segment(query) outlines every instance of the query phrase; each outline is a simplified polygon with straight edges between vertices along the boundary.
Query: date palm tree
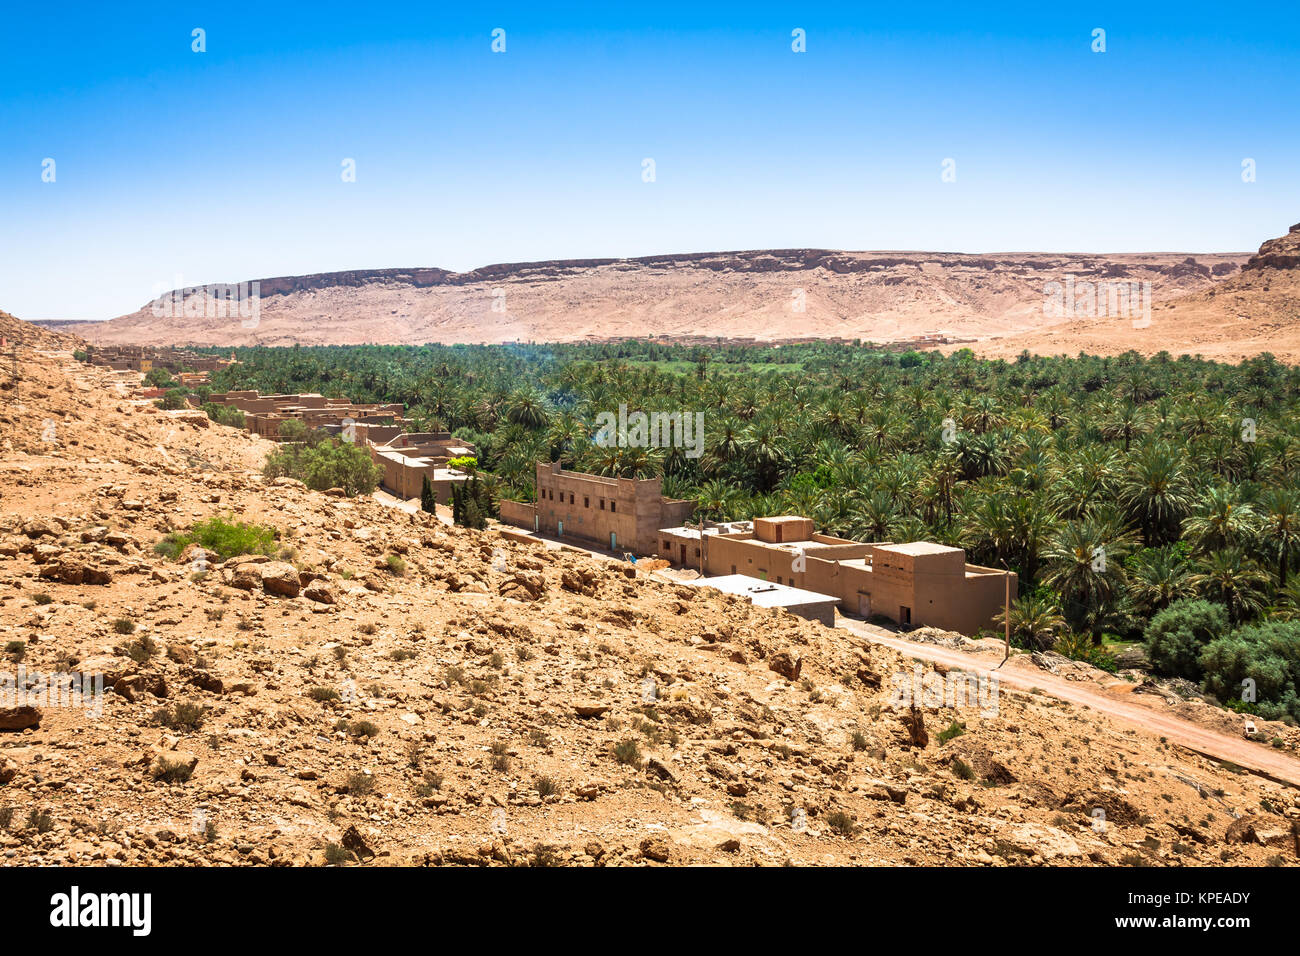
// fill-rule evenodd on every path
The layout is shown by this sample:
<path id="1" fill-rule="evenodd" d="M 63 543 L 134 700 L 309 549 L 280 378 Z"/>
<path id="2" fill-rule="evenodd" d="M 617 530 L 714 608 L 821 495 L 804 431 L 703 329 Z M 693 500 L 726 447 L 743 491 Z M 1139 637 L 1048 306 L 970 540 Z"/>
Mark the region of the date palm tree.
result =
<path id="1" fill-rule="evenodd" d="M 1145 550 L 1135 555 L 1129 570 L 1129 587 L 1131 596 L 1140 609 L 1149 616 L 1163 609 L 1176 600 L 1190 596 L 1194 593 L 1195 589 L 1191 581 L 1191 574 L 1185 561 L 1172 547 Z"/>
<path id="2" fill-rule="evenodd" d="M 1193 513 L 1181 522 L 1183 535 L 1196 550 L 1203 553 L 1241 545 L 1248 541 L 1255 531 L 1259 520 L 1250 505 L 1240 500 L 1240 491 L 1224 486 L 1209 487 L 1194 507 Z"/>
<path id="3" fill-rule="evenodd" d="M 1066 521 L 1044 550 L 1043 558 L 1047 566 L 1044 582 L 1061 596 L 1067 619 L 1077 627 L 1091 622 L 1116 602 L 1123 586 L 1123 570 L 1120 561 L 1126 542 L 1110 540 L 1103 527 L 1091 518 L 1078 521 Z"/>
<path id="4" fill-rule="evenodd" d="M 1121 485 L 1120 496 L 1130 518 L 1138 524 L 1145 544 L 1149 546 L 1165 543 L 1177 537 L 1181 522 L 1191 509 L 1193 502 L 1192 490 L 1186 467 L 1181 458 L 1167 444 L 1152 442 L 1141 447 L 1130 461 Z"/>
<path id="5" fill-rule="evenodd" d="M 1277 555 L 1277 588 L 1286 589 L 1290 560 L 1300 543 L 1300 496 L 1292 487 L 1278 487 L 1266 490 L 1259 499 L 1258 506 L 1262 517 L 1261 536 L 1270 550 Z"/>
<path id="6" fill-rule="evenodd" d="M 1263 610 L 1268 577 L 1239 547 L 1229 546 L 1211 552 L 1204 557 L 1189 581 L 1197 593 L 1210 600 L 1225 606 L 1233 623 L 1240 623 L 1258 615 Z"/>
<path id="7" fill-rule="evenodd" d="M 1012 604 L 1009 610 L 1011 638 L 1019 645 L 1034 650 L 1048 650 L 1054 646 L 1058 637 L 1066 627 L 1066 621 L 1057 604 L 1049 598 L 1039 596 L 1031 592 L 1020 596 Z M 993 619 L 995 626 L 999 628 L 1005 627 L 1008 613 L 1004 608 Z"/>

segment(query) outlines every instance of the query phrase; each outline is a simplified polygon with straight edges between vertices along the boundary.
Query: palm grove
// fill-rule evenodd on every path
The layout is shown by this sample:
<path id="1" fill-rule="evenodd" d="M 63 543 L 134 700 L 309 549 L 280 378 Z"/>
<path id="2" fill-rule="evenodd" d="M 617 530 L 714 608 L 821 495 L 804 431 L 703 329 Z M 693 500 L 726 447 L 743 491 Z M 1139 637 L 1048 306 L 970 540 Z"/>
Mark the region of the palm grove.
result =
<path id="1" fill-rule="evenodd" d="M 621 477 L 664 476 L 664 494 L 695 499 L 704 518 L 739 519 L 782 513 L 806 514 L 828 533 L 869 541 L 929 539 L 965 548 L 971 562 L 1010 567 L 1020 575 L 1021 596 L 1011 611 L 1012 634 L 1024 647 L 1050 648 L 1113 667 L 1107 647 L 1142 639 L 1157 670 L 1199 683 L 1225 703 L 1267 716 L 1300 717 L 1300 588 L 1293 573 L 1300 537 L 1300 501 L 1295 476 L 1300 465 L 1300 372 L 1265 355 L 1235 366 L 1164 354 L 982 361 L 965 349 L 948 356 L 827 343 L 771 348 L 720 345 L 706 349 L 629 342 L 605 345 L 256 348 L 236 350 L 240 363 L 217 374 L 214 387 L 319 392 L 366 402 L 405 402 L 421 428 L 444 428 L 477 445 L 485 494 L 531 499 L 535 461 L 558 460 L 567 468 Z M 705 412 L 705 453 L 692 458 L 681 448 L 605 447 L 594 442 L 596 416 L 624 404 L 632 411 Z"/>

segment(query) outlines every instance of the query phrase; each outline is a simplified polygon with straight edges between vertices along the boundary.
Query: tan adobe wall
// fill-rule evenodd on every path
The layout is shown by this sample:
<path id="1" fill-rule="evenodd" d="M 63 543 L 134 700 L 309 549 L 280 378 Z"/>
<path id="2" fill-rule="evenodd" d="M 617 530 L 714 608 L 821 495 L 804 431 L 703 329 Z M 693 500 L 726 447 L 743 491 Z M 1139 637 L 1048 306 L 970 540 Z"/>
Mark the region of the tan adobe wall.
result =
<path id="1" fill-rule="evenodd" d="M 632 550 L 637 537 L 636 483 L 630 480 L 608 478 L 565 472 L 549 463 L 538 463 L 536 472 L 537 512 L 542 532 L 552 535 L 582 539 L 604 549 L 609 549 L 611 531 L 615 536 L 615 548 Z"/>
<path id="2" fill-rule="evenodd" d="M 1001 571 L 966 566 L 962 551 L 914 555 L 886 550 L 879 544 L 808 545 L 804 555 L 802 573 L 794 570 L 797 552 L 789 548 L 769 546 L 751 534 L 705 535 L 705 574 L 712 575 L 742 574 L 838 597 L 844 612 L 864 616 L 879 614 L 900 623 L 905 607 L 914 626 L 930 625 L 971 635 L 992 624 L 992 618 L 1002 610 L 1005 586 Z M 699 567 L 699 539 L 662 531 L 658 537 L 659 554 L 678 565 Z M 1011 593 L 1014 601 L 1018 584 L 1012 574 Z M 855 559 L 869 559 L 863 564 L 843 563 Z"/>
<path id="3" fill-rule="evenodd" d="M 532 503 L 501 499 L 498 503 L 501 522 L 532 530 L 534 526 L 535 507 Z"/>
<path id="4" fill-rule="evenodd" d="M 661 480 L 657 478 L 635 480 L 592 475 L 564 471 L 557 463 L 538 462 L 536 476 L 537 497 L 536 512 L 541 532 L 558 536 L 563 524 L 563 536 L 579 538 L 601 548 L 650 555 L 658 551 L 658 530 L 668 524 L 682 522 L 694 509 L 693 502 L 664 501 L 661 494 Z"/>
<path id="5" fill-rule="evenodd" d="M 775 516 L 777 517 L 756 518 L 753 523 L 755 537 L 762 541 L 775 543 L 808 540 L 813 533 L 813 523 L 811 519 L 795 516 Z"/>

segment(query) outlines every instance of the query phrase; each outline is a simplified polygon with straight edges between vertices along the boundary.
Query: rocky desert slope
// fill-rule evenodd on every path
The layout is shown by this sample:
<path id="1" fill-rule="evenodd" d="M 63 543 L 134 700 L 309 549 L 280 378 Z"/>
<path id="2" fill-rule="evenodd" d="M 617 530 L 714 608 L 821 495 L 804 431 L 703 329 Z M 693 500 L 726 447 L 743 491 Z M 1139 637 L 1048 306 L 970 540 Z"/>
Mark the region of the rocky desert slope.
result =
<path id="1" fill-rule="evenodd" d="M 295 344 L 569 342 L 660 336 L 681 340 L 714 337 L 776 341 L 803 338 L 861 339 L 881 343 L 902 342 L 937 333 L 963 341 L 1024 332 L 1062 321 L 1044 315 L 1044 286 L 1067 280 L 1149 282 L 1156 303 L 1206 289 L 1237 272 L 1248 256 L 1229 254 L 1070 255 L 1017 253 L 977 255 L 913 252 L 844 252 L 821 250 L 767 250 L 495 265 L 460 274 L 438 269 L 379 270 L 261 279 L 259 317 L 203 317 L 207 300 L 200 294 L 187 296 L 181 314 L 157 316 L 152 304 L 106 323 L 60 326 L 102 344 L 288 345 Z"/>
<path id="2" fill-rule="evenodd" d="M 1149 323 L 1136 328 L 1129 318 L 1082 320 L 1027 334 L 1001 337 L 979 343 L 975 351 L 988 356 L 1011 356 L 1025 349 L 1039 354 L 1116 354 L 1131 348 L 1148 355 L 1164 350 L 1174 354 L 1193 354 L 1233 362 L 1266 352 L 1292 364 L 1300 360 L 1300 224 L 1293 225 L 1286 235 L 1266 241 L 1238 272 L 1222 282 L 1196 292 L 1154 305 Z"/>
<path id="3" fill-rule="evenodd" d="M 264 481 L 257 470 L 268 443 L 187 414 L 170 414 L 129 398 L 123 376 L 75 363 L 57 342 L 29 340 L 0 408 L 0 670 L 33 683 L 67 671 L 105 674 L 101 712 L 49 704 L 27 712 L 0 702 L 0 861 L 7 865 L 294 864 L 645 865 L 649 864 L 1254 865 L 1295 863 L 1300 797 L 1293 789 L 1234 770 L 1041 694 L 1001 691 L 994 706 L 898 705 L 893 675 L 913 672 L 913 662 L 864 638 L 586 556 L 445 525 L 432 516 L 308 491 L 290 480 Z M 168 532 L 216 515 L 277 528 L 277 554 L 220 561 L 193 546 L 171 561 L 152 548 Z"/>

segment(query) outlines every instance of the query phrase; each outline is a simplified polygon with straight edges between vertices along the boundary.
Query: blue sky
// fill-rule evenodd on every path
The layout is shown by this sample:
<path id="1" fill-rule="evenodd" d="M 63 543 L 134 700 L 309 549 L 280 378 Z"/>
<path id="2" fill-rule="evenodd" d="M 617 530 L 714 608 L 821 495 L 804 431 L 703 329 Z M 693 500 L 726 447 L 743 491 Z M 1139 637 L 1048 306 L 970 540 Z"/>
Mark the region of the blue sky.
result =
<path id="1" fill-rule="evenodd" d="M 24 318 L 106 318 L 139 308 L 162 287 L 347 269 L 426 266 L 466 269 L 497 262 L 777 247 L 983 251 L 1245 251 L 1300 220 L 1300 9 L 1294 4 L 998 4 L 691 4 L 450 6 L 319 2 L 310 4 L 11 4 L 0 24 L 0 307 Z M 491 52 L 494 28 L 506 30 L 506 53 Z M 806 30 L 806 53 L 791 51 L 793 29 Z M 206 30 L 206 53 L 191 51 L 194 28 Z M 356 182 L 342 182 L 342 160 L 356 160 Z M 1106 53 L 1092 52 L 1094 28 L 1106 30 Z M 1241 181 L 1246 158 L 1256 160 L 1256 182 Z M 942 182 L 942 162 L 955 159 L 956 181 Z M 55 182 L 42 182 L 44 159 L 55 160 Z M 642 181 L 645 158 L 655 160 L 655 182 Z"/>

